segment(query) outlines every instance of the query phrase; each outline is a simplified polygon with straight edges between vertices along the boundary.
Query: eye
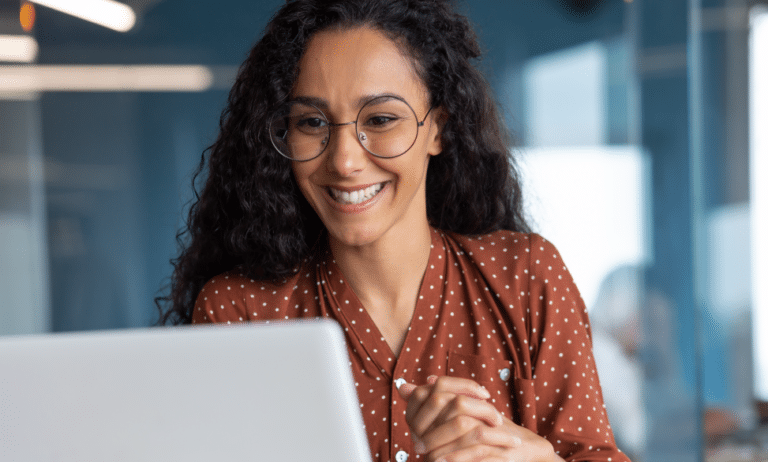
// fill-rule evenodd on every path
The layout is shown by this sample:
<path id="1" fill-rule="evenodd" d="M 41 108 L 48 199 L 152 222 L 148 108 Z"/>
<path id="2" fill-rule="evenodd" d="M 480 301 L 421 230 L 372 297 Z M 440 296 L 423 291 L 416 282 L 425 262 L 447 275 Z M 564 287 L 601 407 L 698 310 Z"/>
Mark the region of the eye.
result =
<path id="1" fill-rule="evenodd" d="M 300 119 L 296 122 L 297 127 L 304 128 L 304 127 L 309 128 L 320 128 L 325 127 L 327 123 L 323 118 L 317 117 L 305 117 Z"/>
<path id="2" fill-rule="evenodd" d="M 328 132 L 328 122 L 323 116 L 315 113 L 311 113 L 309 114 L 304 114 L 296 116 L 292 125 L 296 130 L 297 134 L 300 133 L 309 136 L 321 136 Z"/>
<path id="3" fill-rule="evenodd" d="M 377 114 L 378 115 L 373 115 L 367 118 L 365 124 L 367 126 L 369 126 L 382 129 L 392 125 L 399 120 L 399 117 L 391 115 Z"/>

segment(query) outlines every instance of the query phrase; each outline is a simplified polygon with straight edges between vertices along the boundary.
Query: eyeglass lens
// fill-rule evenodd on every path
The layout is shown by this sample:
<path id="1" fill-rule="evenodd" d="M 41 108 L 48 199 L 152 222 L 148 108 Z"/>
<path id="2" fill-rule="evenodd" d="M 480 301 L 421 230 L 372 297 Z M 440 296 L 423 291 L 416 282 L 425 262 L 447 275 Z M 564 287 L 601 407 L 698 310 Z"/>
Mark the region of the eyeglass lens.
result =
<path id="1" fill-rule="evenodd" d="M 412 108 L 404 100 L 385 96 L 370 101 L 360 110 L 355 125 L 357 137 L 362 146 L 373 155 L 380 157 L 396 157 L 403 154 L 410 149 L 415 142 L 418 132 L 419 122 Z M 331 124 L 322 111 L 311 104 L 299 102 L 289 102 L 282 106 L 272 118 L 269 129 L 272 142 L 279 152 L 290 159 L 299 161 L 313 159 L 322 153 L 328 144 L 331 134 L 331 127 L 337 127 L 337 131 L 343 129 L 339 124 Z"/>

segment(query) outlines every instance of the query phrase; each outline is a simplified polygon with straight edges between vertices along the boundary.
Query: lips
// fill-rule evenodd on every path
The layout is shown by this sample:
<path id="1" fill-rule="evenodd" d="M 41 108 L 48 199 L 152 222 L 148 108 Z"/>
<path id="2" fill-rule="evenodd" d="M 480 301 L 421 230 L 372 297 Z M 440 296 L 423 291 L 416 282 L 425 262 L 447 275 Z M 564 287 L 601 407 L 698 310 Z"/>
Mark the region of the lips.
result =
<path id="1" fill-rule="evenodd" d="M 330 187 L 328 189 L 330 195 L 337 203 L 348 205 L 355 205 L 360 204 L 369 200 L 376 196 L 382 189 L 386 182 L 382 182 L 362 188 L 354 190 L 343 190 Z"/>

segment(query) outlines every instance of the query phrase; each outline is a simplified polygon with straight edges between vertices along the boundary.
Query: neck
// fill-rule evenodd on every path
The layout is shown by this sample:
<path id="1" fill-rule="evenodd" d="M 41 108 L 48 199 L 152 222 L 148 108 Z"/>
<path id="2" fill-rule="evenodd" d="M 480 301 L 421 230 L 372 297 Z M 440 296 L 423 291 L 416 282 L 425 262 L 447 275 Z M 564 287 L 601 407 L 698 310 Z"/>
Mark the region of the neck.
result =
<path id="1" fill-rule="evenodd" d="M 404 229 L 397 227 L 391 229 L 375 242 L 364 246 L 348 246 L 330 237 L 330 247 L 337 264 L 354 291 L 369 313 L 389 311 L 393 314 L 406 314 L 410 319 L 427 265 L 431 246 L 431 230 L 425 219 L 423 225 L 416 229 Z"/>

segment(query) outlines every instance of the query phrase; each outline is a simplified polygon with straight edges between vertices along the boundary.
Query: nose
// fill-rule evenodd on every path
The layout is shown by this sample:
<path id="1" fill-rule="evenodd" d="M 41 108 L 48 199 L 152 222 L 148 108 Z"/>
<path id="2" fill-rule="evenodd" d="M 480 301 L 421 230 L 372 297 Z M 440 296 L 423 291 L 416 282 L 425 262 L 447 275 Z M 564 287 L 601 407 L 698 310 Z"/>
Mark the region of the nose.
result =
<path id="1" fill-rule="evenodd" d="M 357 173 L 363 170 L 368 161 L 367 151 L 363 147 L 357 138 L 357 133 L 355 127 L 355 122 L 333 125 L 329 143 L 330 143 L 325 154 L 326 164 L 328 171 L 339 175 L 345 177 L 353 176 Z"/>

